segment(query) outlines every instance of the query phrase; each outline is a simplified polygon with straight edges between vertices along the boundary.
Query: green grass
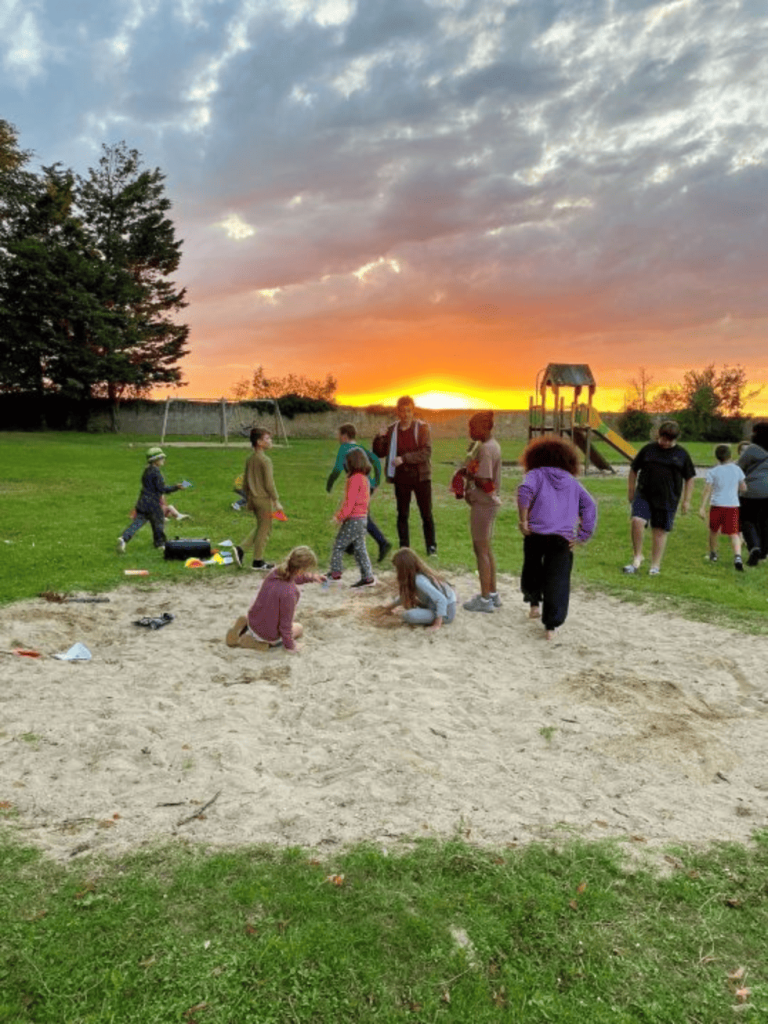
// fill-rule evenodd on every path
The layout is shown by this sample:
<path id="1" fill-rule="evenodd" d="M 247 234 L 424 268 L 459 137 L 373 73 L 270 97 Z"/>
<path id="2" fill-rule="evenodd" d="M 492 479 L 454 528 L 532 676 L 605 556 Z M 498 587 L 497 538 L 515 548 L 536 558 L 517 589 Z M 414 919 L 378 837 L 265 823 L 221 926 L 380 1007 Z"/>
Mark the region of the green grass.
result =
<path id="1" fill-rule="evenodd" d="M 167 562 L 153 549 L 148 525 L 130 542 L 125 558 L 115 555 L 115 542 L 136 499 L 147 445 L 155 439 L 43 432 L 39 434 L 0 434 L 0 490 L 3 508 L 0 533 L 5 570 L 0 585 L 0 601 L 36 596 L 42 591 L 98 593 L 122 584 L 144 587 L 144 577 L 125 578 L 124 568 L 148 568 L 152 580 L 184 582 L 191 575 L 180 562 Z M 660 578 L 622 576 L 620 569 L 631 555 L 625 478 L 589 475 L 584 482 L 599 503 L 600 519 L 595 539 L 577 553 L 574 583 L 630 601 L 645 601 L 702 620 L 734 626 L 746 632 L 768 632 L 764 567 L 736 575 L 724 540 L 720 563 L 707 563 L 707 527 L 696 514 L 703 484 L 697 482 L 692 515 L 676 519 Z M 342 494 L 343 480 L 337 480 L 332 498 L 325 495 L 325 482 L 337 449 L 330 440 L 292 440 L 290 447 L 271 451 L 277 483 L 289 522 L 275 525 L 267 554 L 274 561 L 300 542 L 311 544 L 325 568 L 335 530 L 329 521 Z M 195 486 L 170 498 L 194 520 L 166 526 L 168 536 L 208 536 L 214 544 L 226 539 L 241 540 L 251 525 L 250 515 L 231 511 L 232 481 L 242 468 L 248 449 L 219 446 L 211 448 L 169 448 L 164 474 L 168 483 L 187 478 Z M 456 501 L 447 486 L 464 450 L 463 439 L 437 441 L 434 450 L 434 503 L 441 568 L 449 572 L 474 568 L 465 503 Z M 497 522 L 495 544 L 498 569 L 501 573 L 520 574 L 522 547 L 513 494 L 522 472 L 513 464 L 504 469 L 505 507 Z M 374 518 L 393 541 L 395 512 L 392 488 L 384 485 L 373 501 Z M 514 464 L 523 449 L 523 442 L 504 442 L 504 461 Z M 711 445 L 688 445 L 698 463 L 711 464 Z M 413 547 L 422 550 L 420 524 L 414 507 L 411 532 Z"/>
<path id="2" fill-rule="evenodd" d="M 54 866 L 32 851 L 9 845 L 1 847 L 0 1021 L 81 1024 L 88 1022 L 198 1022 L 202 1024 L 326 1022 L 510 1022 L 716 1024 L 735 1019 L 736 987 L 749 986 L 747 1020 L 763 1020 L 768 1010 L 764 905 L 768 889 L 768 834 L 762 833 L 750 848 L 724 844 L 706 853 L 667 855 L 664 875 L 635 861 L 611 843 L 480 850 L 457 838 L 440 843 L 421 841 L 391 854 L 363 845 L 323 861 L 300 849 L 255 849 L 213 854 L 185 846 L 141 852 L 109 865 Z M 744 981 L 729 981 L 728 975 L 741 967 Z"/>

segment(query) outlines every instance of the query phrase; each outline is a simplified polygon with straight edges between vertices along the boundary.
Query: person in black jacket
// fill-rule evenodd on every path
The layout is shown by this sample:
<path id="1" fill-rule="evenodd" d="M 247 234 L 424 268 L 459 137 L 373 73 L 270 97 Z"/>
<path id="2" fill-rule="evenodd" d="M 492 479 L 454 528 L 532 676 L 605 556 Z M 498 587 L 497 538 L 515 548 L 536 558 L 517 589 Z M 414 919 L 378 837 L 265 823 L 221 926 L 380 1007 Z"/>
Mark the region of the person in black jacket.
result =
<path id="1" fill-rule="evenodd" d="M 744 472 L 746 481 L 746 491 L 740 498 L 740 515 L 742 535 L 749 552 L 747 565 L 753 567 L 768 556 L 768 421 L 761 421 L 754 424 L 750 442 L 740 454 L 738 464 Z"/>
<path id="2" fill-rule="evenodd" d="M 154 548 L 164 548 L 166 541 L 164 526 L 165 517 L 162 499 L 164 495 L 183 489 L 184 484 L 166 485 L 161 470 L 166 458 L 164 452 L 158 447 L 151 447 L 147 453 L 147 466 L 142 476 L 141 491 L 135 507 L 136 515 L 132 522 L 123 532 L 117 540 L 117 549 L 119 554 L 124 553 L 127 543 L 144 524 L 148 522 L 152 525 Z"/>

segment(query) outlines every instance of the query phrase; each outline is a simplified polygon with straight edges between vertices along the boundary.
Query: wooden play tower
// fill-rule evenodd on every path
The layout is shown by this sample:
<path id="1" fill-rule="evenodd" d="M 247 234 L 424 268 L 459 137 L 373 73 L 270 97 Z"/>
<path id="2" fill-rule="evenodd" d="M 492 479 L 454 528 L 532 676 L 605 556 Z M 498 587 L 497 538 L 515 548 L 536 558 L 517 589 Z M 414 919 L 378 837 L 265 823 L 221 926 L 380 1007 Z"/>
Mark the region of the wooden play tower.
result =
<path id="1" fill-rule="evenodd" d="M 598 439 L 607 443 L 627 459 L 632 460 L 636 453 L 636 449 L 604 423 L 599 413 L 593 406 L 593 398 L 597 385 L 589 366 L 585 364 L 549 364 L 543 371 L 539 371 L 536 382 L 536 394 L 529 399 L 529 417 L 528 440 L 550 433 L 568 437 L 583 451 L 585 456 L 584 468 L 586 474 L 590 463 L 601 471 L 615 472 L 613 466 L 594 446 L 593 442 Z M 573 398 L 567 406 L 565 396 L 560 392 L 564 389 L 573 389 Z M 578 400 L 586 388 L 586 402 Z M 548 389 L 552 395 L 548 402 Z"/>

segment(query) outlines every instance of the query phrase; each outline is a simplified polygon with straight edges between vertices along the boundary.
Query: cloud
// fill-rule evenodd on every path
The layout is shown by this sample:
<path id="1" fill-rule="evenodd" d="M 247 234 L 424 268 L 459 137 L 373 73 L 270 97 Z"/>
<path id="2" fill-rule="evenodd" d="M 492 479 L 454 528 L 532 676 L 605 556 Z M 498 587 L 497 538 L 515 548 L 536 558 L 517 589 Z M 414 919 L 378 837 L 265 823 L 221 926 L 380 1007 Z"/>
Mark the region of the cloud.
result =
<path id="1" fill-rule="evenodd" d="M 24 89 L 31 81 L 44 74 L 44 59 L 46 50 L 39 30 L 37 4 L 27 5 L 18 0 L 7 0 L 0 12 L 0 50 L 3 67 L 14 87 Z"/>
<path id="2" fill-rule="evenodd" d="M 179 278 L 190 287 L 193 344 L 211 354 L 223 345 L 250 347 L 253 332 L 265 332 L 284 360 L 322 344 L 340 345 L 344 365 L 361 333 L 389 344 L 420 331 L 413 358 L 440 359 L 440 336 L 458 351 L 462 339 L 480 338 L 489 360 L 506 358 L 511 338 L 548 338 L 554 347 L 579 337 L 605 355 L 669 333 L 714 339 L 725 314 L 742 327 L 744 351 L 753 351 L 749 324 L 768 316 L 768 302 L 760 275 L 768 254 L 765 204 L 768 113 L 764 101 L 768 56 L 763 46 L 768 14 L 759 0 L 518 0 L 255 0 L 116 3 L 86 0 L 77 16 L 64 5 L 24 9 L 35 22 L 37 62 L 21 84 L 6 32 L 2 52 L 23 146 L 33 145 L 44 162 L 69 161 L 80 174 L 97 159 L 99 144 L 124 138 L 165 173 L 185 251 Z"/>

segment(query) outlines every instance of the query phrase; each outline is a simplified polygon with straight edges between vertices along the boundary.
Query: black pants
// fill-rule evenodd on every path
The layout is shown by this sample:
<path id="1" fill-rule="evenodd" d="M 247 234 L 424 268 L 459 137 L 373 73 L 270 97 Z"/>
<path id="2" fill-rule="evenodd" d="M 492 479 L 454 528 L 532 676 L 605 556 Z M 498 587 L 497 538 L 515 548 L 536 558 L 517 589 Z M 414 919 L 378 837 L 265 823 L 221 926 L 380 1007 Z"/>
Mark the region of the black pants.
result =
<path id="1" fill-rule="evenodd" d="M 394 484 L 397 509 L 397 528 L 400 547 L 410 547 L 409 538 L 409 517 L 411 494 L 415 496 L 422 521 L 425 544 L 427 550 L 436 546 L 434 521 L 432 511 L 432 495 L 431 480 L 419 480 L 416 475 L 396 473 Z"/>
<path id="2" fill-rule="evenodd" d="M 740 527 L 747 548 L 750 552 L 757 547 L 760 551 L 762 559 L 768 557 L 768 498 L 757 498 L 741 497 L 740 502 Z"/>
<path id="3" fill-rule="evenodd" d="M 165 517 L 159 502 L 149 507 L 145 506 L 143 511 L 137 511 L 134 519 L 122 534 L 123 540 L 127 543 L 144 524 L 150 522 L 153 534 L 153 543 L 156 548 L 163 547 L 166 542 L 166 536 L 164 531 Z"/>
<path id="4" fill-rule="evenodd" d="M 524 600 L 531 605 L 542 605 L 542 622 L 546 630 L 552 630 L 563 624 L 568 612 L 571 574 L 573 562 L 573 554 L 566 539 L 558 535 L 532 534 L 524 537 L 524 560 L 521 578 L 521 588 Z"/>

